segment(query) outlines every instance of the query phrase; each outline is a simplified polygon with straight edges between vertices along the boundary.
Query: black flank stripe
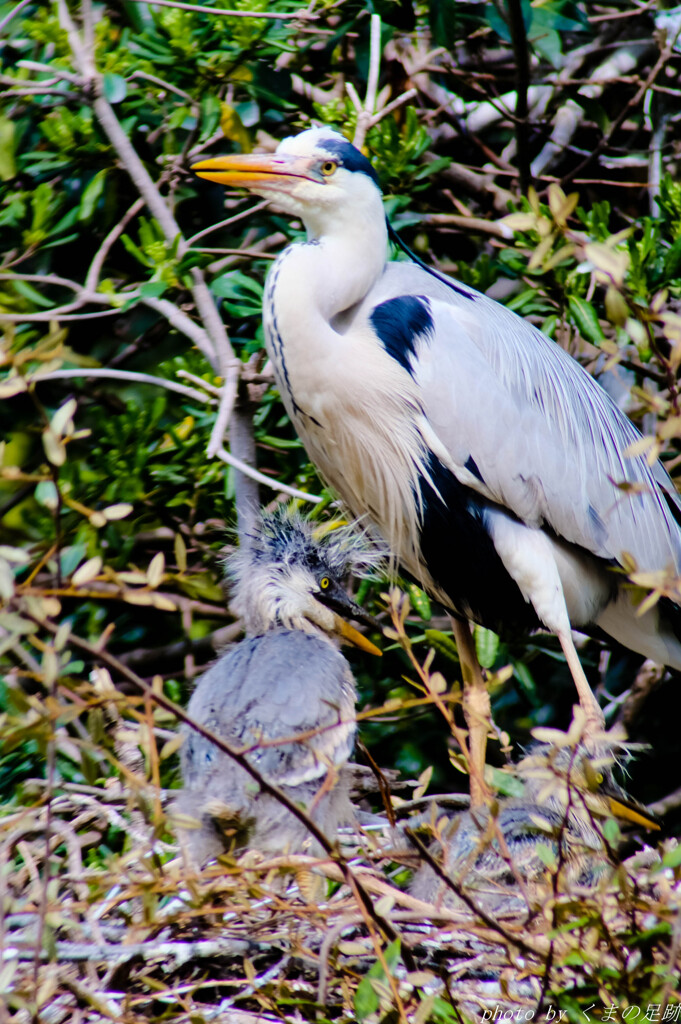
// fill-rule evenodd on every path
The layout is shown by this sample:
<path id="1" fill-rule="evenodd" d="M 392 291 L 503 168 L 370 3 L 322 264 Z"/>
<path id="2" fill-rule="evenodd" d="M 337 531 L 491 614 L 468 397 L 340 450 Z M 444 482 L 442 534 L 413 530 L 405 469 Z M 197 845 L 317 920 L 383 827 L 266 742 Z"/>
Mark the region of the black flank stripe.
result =
<path id="1" fill-rule="evenodd" d="M 427 469 L 433 484 L 422 476 L 420 483 L 423 517 L 420 540 L 421 552 L 429 572 L 438 585 L 450 598 L 453 609 L 502 635 L 539 628 L 540 623 L 532 604 L 526 602 L 517 585 L 507 572 L 485 527 L 485 511 L 491 504 L 460 483 L 452 473 L 431 452 Z"/>

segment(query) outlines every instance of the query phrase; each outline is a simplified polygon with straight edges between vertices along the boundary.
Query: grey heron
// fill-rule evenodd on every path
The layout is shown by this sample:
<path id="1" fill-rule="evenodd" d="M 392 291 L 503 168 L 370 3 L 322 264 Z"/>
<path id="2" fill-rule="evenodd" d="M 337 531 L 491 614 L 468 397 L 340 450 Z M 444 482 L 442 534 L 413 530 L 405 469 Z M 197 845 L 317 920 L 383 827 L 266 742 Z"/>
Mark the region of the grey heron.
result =
<path id="1" fill-rule="evenodd" d="M 338 824 L 353 819 L 343 768 L 353 748 L 356 730 L 355 685 L 350 666 L 338 648 L 341 642 L 350 642 L 374 654 L 382 653 L 347 620 L 374 622 L 346 593 L 341 580 L 351 570 L 364 573 L 379 562 L 380 554 L 363 532 L 344 525 L 317 537 L 312 522 L 286 510 L 263 515 L 258 533 L 227 562 L 234 583 L 233 603 L 243 617 L 247 638 L 230 649 L 200 678 L 188 704 L 188 712 L 194 720 L 247 754 L 248 761 L 298 805 L 302 805 L 332 841 Z M 181 748 L 182 787 L 175 810 L 196 820 L 197 827 L 185 829 L 193 859 L 202 862 L 228 849 L 253 847 L 265 852 L 301 852 L 309 846 L 306 827 L 271 795 L 261 791 L 244 769 L 202 735 L 183 725 L 184 742 Z"/>
<path id="2" fill-rule="evenodd" d="M 401 566 L 456 615 L 505 633 L 543 628 L 557 634 L 592 732 L 602 728 L 602 714 L 577 655 L 570 629 L 607 635 L 655 662 L 681 669 L 679 607 L 664 599 L 641 615 L 621 569 L 633 559 L 640 570 L 681 571 L 681 502 L 663 465 L 626 452 L 640 433 L 580 364 L 528 322 L 494 300 L 416 261 L 387 261 L 388 230 L 377 175 L 369 160 L 336 131 L 322 126 L 283 140 L 274 154 L 231 155 L 206 159 L 192 167 L 200 177 L 257 193 L 304 222 L 308 240 L 290 245 L 276 260 L 267 278 L 263 314 L 267 348 L 285 407 L 313 463 L 355 515 L 368 514 Z M 470 745 L 479 731 L 469 685 Z"/>
<path id="3" fill-rule="evenodd" d="M 559 875 L 561 893 L 579 887 L 593 888 L 611 872 L 613 852 L 602 831 L 606 820 L 612 817 L 650 829 L 659 827 L 654 817 L 627 796 L 613 779 L 612 768 L 616 758 L 614 747 L 604 736 L 590 751 L 585 745 L 559 747 L 544 743 L 534 745 L 515 767 L 514 777 L 522 786 L 522 795 L 500 798 L 494 813 L 487 807 L 461 813 L 437 825 L 439 837 L 431 851 L 446 875 L 485 912 L 492 915 L 525 912 L 529 909 L 527 902 L 546 896 L 546 885 L 550 878 L 547 861 Z M 429 864 L 423 864 L 414 876 L 410 892 L 418 898 L 432 903 L 442 900 L 445 905 L 463 907 L 462 899 L 440 878 Z"/>

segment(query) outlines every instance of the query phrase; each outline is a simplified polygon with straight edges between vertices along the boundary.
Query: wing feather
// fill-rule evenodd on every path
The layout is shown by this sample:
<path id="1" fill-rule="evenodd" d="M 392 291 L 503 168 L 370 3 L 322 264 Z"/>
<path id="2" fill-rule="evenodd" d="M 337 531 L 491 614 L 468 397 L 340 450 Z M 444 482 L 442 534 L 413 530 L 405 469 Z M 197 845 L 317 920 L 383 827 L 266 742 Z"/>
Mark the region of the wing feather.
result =
<path id="1" fill-rule="evenodd" d="M 467 485 L 507 508 L 528 524 L 547 528 L 599 556 L 619 562 L 627 551 L 642 570 L 681 569 L 681 533 L 669 506 L 681 507 L 672 481 L 659 461 L 651 468 L 643 456 L 626 456 L 625 451 L 642 436 L 597 382 L 579 364 L 532 325 L 498 303 L 457 283 L 456 290 L 412 263 L 392 263 L 367 298 L 360 316 L 388 298 L 408 294 L 427 298 L 434 326 L 428 337 L 420 339 L 414 370 L 428 421 Z M 461 472 L 471 457 L 483 480 Z M 618 484 L 634 485 L 624 490 Z"/>

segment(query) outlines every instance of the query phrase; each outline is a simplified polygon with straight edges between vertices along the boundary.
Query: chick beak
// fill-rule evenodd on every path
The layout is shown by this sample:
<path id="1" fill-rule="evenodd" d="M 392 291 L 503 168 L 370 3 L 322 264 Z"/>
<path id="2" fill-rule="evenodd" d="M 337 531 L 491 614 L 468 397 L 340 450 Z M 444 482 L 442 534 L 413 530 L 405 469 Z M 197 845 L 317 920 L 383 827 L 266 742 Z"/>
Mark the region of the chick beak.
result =
<path id="1" fill-rule="evenodd" d="M 336 615 L 336 626 L 338 634 L 345 640 L 368 653 L 378 656 L 382 656 L 382 651 L 352 625 L 339 615 Z"/>
<path id="2" fill-rule="evenodd" d="M 644 827 L 649 830 L 661 830 L 660 821 L 644 807 L 633 799 L 618 792 L 616 787 L 604 786 L 602 792 L 608 801 L 611 812 L 616 819 Z"/>
<path id="3" fill-rule="evenodd" d="M 626 803 L 609 796 L 608 800 L 612 814 L 617 818 L 643 827 L 649 830 L 659 831 L 661 828 L 659 821 L 649 812 L 628 801 Z"/>
<path id="4" fill-rule="evenodd" d="M 270 190 L 285 192 L 290 190 L 297 180 L 324 181 L 314 170 L 309 158 L 275 153 L 273 154 L 236 154 L 211 158 L 192 165 L 191 169 L 198 177 L 230 187 L 241 187 L 256 191 L 263 188 Z"/>

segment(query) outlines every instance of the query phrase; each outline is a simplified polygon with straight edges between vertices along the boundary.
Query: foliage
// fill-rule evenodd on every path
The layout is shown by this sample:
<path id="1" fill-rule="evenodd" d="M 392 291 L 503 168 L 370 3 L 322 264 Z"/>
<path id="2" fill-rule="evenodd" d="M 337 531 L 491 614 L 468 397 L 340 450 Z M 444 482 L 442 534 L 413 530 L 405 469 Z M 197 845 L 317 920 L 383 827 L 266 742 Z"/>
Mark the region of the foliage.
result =
<path id="1" fill-rule="evenodd" d="M 178 772 L 175 703 L 183 706 L 195 675 L 239 632 L 222 579 L 222 556 L 236 541 L 249 496 L 267 502 L 290 488 L 330 502 L 283 409 L 264 362 L 260 309 L 267 266 L 300 225 L 195 178 L 187 168 L 199 158 L 227 149 L 252 150 L 321 119 L 358 138 L 379 174 L 392 221 L 421 258 L 502 299 L 537 324 L 610 387 L 645 434 L 641 451 L 661 457 L 674 477 L 680 459 L 681 221 L 678 13 L 611 1 L 597 7 L 578 0 L 489 4 L 468 0 L 301 3 L 297 0 L 216 0 L 204 11 L 131 2 L 0 3 L 0 239 L 1 403 L 0 482 L 0 786 L 3 796 L 4 904 L 13 951 L 0 975 L 0 1019 L 208 1019 L 223 998 L 235 1021 L 259 1019 L 448 1022 L 461 1017 L 442 956 L 405 964 L 405 950 L 418 944 L 369 927 L 343 886 L 328 902 L 281 894 L 264 869 L 232 863 L 189 881 L 166 816 Z M 587 1008 L 675 1003 L 679 849 L 666 837 L 647 866 L 620 872 L 603 903 L 559 895 L 536 927 L 542 1005 L 562 1006 L 576 1022 Z M 363 741 L 378 764 L 403 769 L 416 793 L 467 789 L 459 747 L 459 666 L 447 619 L 412 583 L 407 604 L 391 601 L 397 624 L 380 666 L 360 654 L 352 663 L 361 691 Z M 650 802 L 678 789 L 679 686 L 648 671 L 634 655 L 589 639 L 579 651 L 592 682 L 609 702 L 609 720 L 655 750 L 633 768 L 629 787 Z M 478 629 L 476 647 L 487 669 L 501 741 L 489 755 L 499 769 L 509 737 L 522 744 L 536 725 L 568 725 L 573 685 L 553 637 L 502 637 Z M 248 461 L 252 436 L 259 469 L 274 485 L 258 492 L 223 459 L 222 441 L 235 393 L 239 400 L 230 427 L 231 454 Z M 529 142 L 516 135 L 518 38 L 530 60 Z M 273 943 L 263 895 L 285 915 L 285 933 L 313 922 L 289 948 Z M 679 592 L 678 580 L 639 574 L 632 579 L 651 602 Z M 330 978 L 324 1011 L 307 966 L 308 940 Z M 384 614 L 383 587 L 362 583 L 359 596 L 375 613 Z M 517 964 L 516 948 L 504 933 L 494 954 L 507 972 Z M 375 855 L 376 871 L 403 881 L 410 867 Z M 224 906 L 237 908 L 243 919 L 222 947 Z M 363 101 L 372 66 L 381 56 L 377 92 Z M 382 17 L 379 53 L 372 45 L 371 13 Z M 681 818 L 672 800 L 666 833 L 677 835 Z M 112 955 L 124 937 L 139 960 Z M 95 945 L 103 957 L 83 966 L 85 947 Z M 349 913 L 353 937 L 333 928 Z M 188 942 L 203 935 L 210 945 L 189 951 Z"/>

